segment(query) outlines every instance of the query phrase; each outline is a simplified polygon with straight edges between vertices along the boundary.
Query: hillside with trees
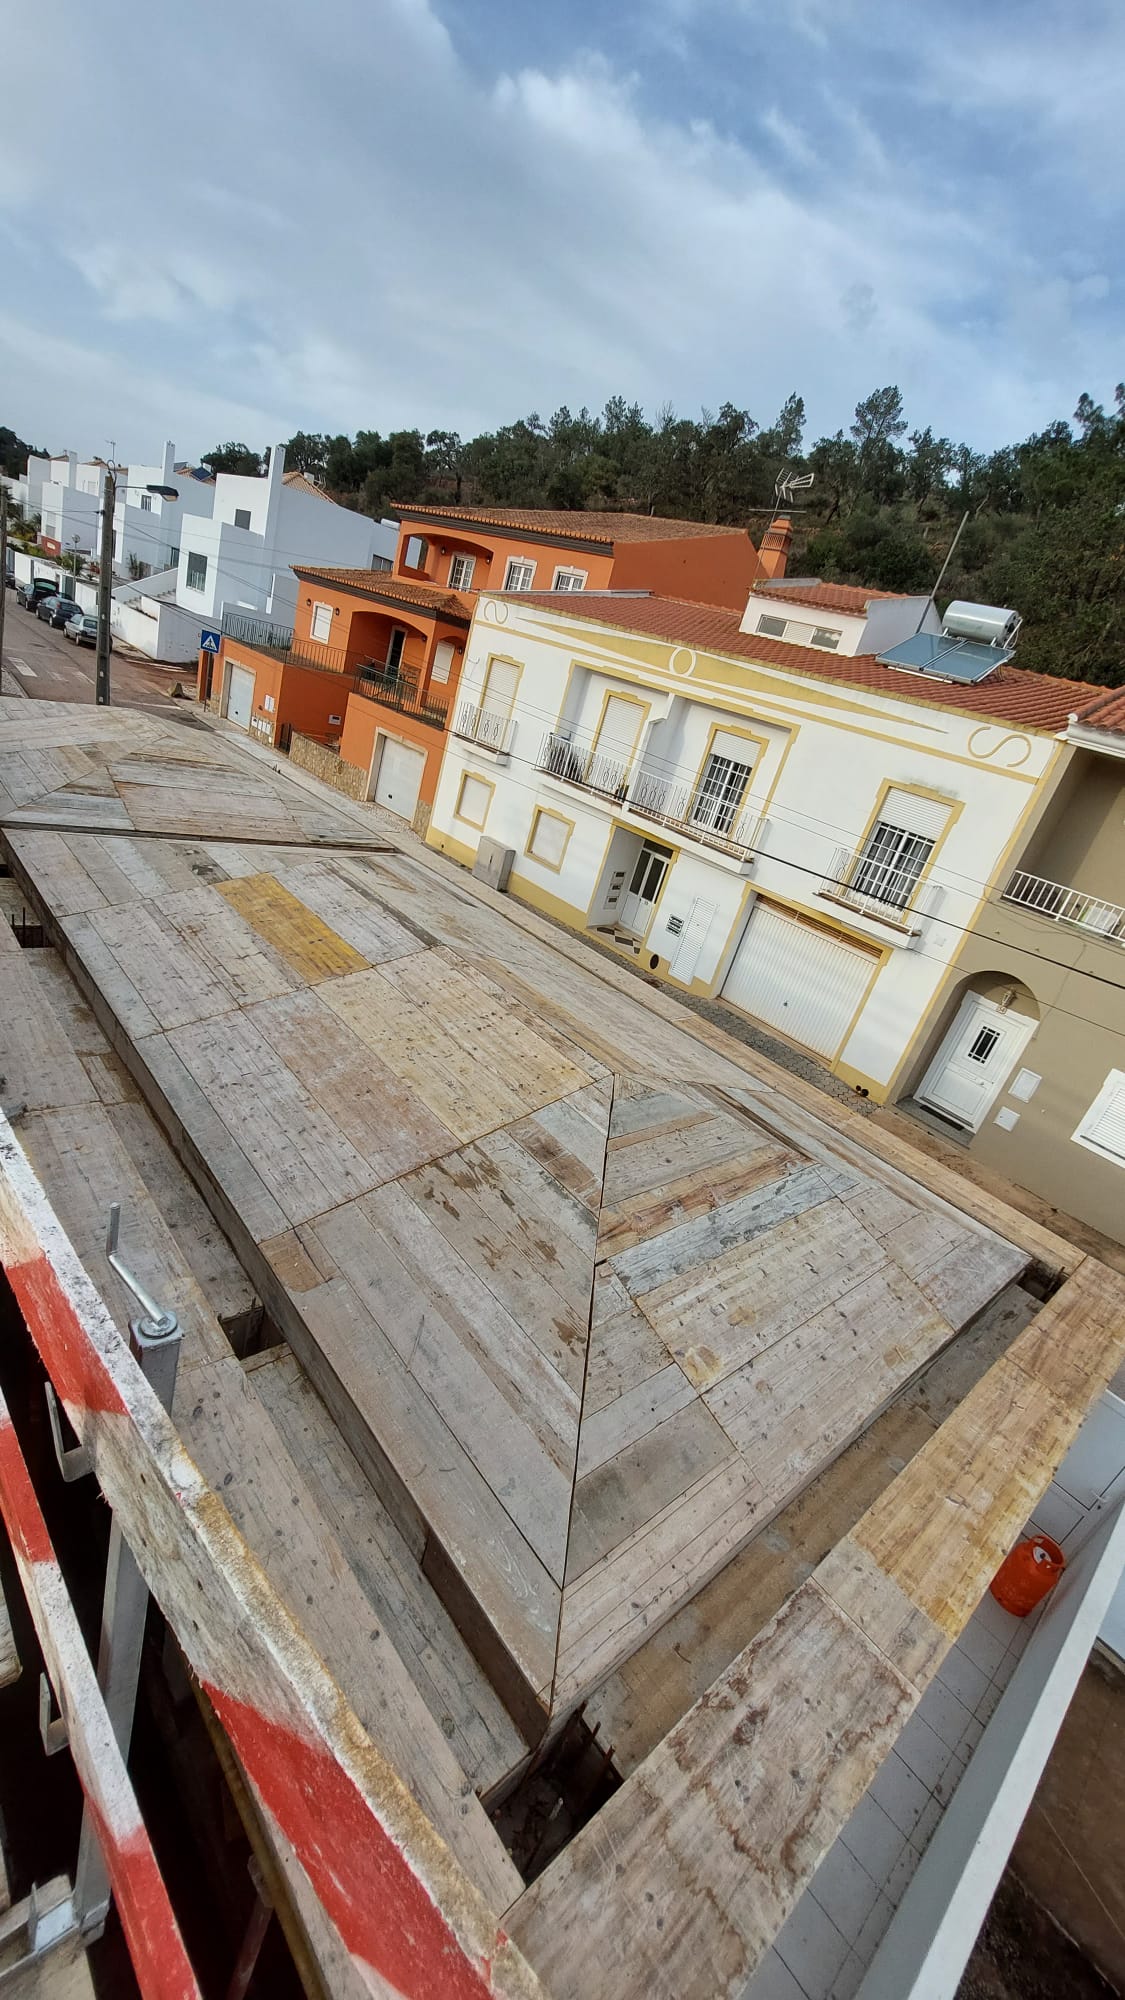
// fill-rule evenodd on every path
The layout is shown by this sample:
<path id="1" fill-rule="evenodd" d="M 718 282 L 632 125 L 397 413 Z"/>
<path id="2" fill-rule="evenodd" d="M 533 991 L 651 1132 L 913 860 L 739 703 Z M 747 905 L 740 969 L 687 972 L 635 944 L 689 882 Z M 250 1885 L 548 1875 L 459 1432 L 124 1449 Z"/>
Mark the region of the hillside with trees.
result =
<path id="1" fill-rule="evenodd" d="M 909 423 L 901 392 L 891 384 L 860 401 L 847 428 L 807 443 L 803 398 L 794 393 L 768 425 L 731 403 L 692 420 L 665 409 L 651 422 L 638 405 L 614 396 L 599 415 L 561 408 L 546 422 L 536 414 L 467 441 L 446 431 L 358 431 L 354 438 L 298 433 L 286 445 L 287 461 L 318 480 L 339 500 L 377 516 L 396 501 L 618 509 L 744 525 L 758 538 L 772 511 L 775 482 L 782 468 L 816 475 L 793 514 L 795 539 L 790 571 L 892 590 L 929 590 L 964 516 L 968 516 L 942 586 L 941 603 L 958 596 L 1014 607 L 1025 619 L 1018 657 L 1026 667 L 1110 685 L 1125 685 L 1125 387 L 1119 386 L 1110 412 L 1083 394 L 1071 422 L 1061 420 L 1023 441 L 986 454 Z"/>

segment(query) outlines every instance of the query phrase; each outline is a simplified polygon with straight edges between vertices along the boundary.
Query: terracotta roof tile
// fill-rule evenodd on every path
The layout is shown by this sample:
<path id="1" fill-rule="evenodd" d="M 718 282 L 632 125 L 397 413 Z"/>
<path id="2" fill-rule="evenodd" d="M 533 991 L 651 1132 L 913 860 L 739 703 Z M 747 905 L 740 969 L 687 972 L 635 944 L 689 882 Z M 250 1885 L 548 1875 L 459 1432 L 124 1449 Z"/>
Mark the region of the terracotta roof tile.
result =
<path id="1" fill-rule="evenodd" d="M 906 594 L 837 583 L 803 583 L 796 581 L 767 586 L 757 585 L 752 593 L 755 601 L 765 603 L 777 601 L 815 607 L 850 615 L 862 615 L 869 602 L 902 597 Z"/>
<path id="2" fill-rule="evenodd" d="M 496 528 L 556 535 L 603 545 L 721 536 L 747 537 L 747 529 L 623 512 L 569 510 L 448 507 L 436 504 L 427 506 L 391 502 L 393 511 L 408 520 L 452 520 Z"/>
<path id="3" fill-rule="evenodd" d="M 970 687 L 896 671 L 880 664 L 874 655 L 843 656 L 739 631 L 739 613 L 681 599 L 653 596 L 598 596 L 576 593 L 566 599 L 564 607 L 554 593 L 531 593 L 520 600 L 569 618 L 574 617 L 775 668 L 826 682 L 853 686 L 897 699 L 958 710 L 1053 733 L 1065 727 L 1069 716 L 1106 692 L 1086 683 L 1057 678 L 1008 665 L 998 668 L 986 681 Z"/>
<path id="4" fill-rule="evenodd" d="M 1077 710 L 1078 721 L 1087 726 L 1108 731 L 1125 732 L 1125 688 L 1102 688 L 1091 701 Z"/>
<path id="5" fill-rule="evenodd" d="M 350 568 L 326 566 L 310 566 L 294 564 L 294 572 L 301 578 L 339 586 L 371 596 L 381 601 L 411 605 L 468 623 L 471 614 L 466 598 L 439 587 L 397 577 L 390 571 L 374 571 L 368 568 Z"/>
<path id="6" fill-rule="evenodd" d="M 312 497 L 327 501 L 332 504 L 330 497 L 323 489 L 297 469 L 290 471 L 285 471 L 282 476 L 282 485 L 291 490 L 299 491 Z"/>

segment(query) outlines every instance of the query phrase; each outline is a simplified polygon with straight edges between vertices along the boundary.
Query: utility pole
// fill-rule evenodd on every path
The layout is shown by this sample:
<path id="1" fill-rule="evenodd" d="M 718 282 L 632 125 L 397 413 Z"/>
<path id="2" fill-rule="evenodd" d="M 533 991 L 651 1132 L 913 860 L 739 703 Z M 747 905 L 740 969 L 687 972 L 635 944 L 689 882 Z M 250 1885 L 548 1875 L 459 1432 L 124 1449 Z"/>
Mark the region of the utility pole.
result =
<path id="1" fill-rule="evenodd" d="M 112 579 L 113 532 L 116 490 L 114 469 L 107 468 L 104 479 L 100 545 L 97 614 L 95 700 L 98 705 L 110 705 L 110 653 L 111 647 L 110 624 Z"/>
<path id="2" fill-rule="evenodd" d="M 4 625 L 7 591 L 7 487 L 0 485 L 0 694 L 3 689 L 3 651 Z"/>

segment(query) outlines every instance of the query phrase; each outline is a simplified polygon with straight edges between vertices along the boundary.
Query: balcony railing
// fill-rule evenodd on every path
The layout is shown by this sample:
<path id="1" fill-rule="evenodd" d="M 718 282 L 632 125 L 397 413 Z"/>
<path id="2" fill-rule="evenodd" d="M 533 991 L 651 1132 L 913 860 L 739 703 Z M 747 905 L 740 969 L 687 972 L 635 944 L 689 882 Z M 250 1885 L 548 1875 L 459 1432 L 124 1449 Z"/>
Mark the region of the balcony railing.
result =
<path id="1" fill-rule="evenodd" d="M 929 884 L 919 885 L 918 870 L 898 868 L 871 855 L 841 847 L 835 850 L 831 865 L 820 885 L 819 893 L 858 913 L 903 930 L 915 931 L 918 917 L 931 913 L 936 894 Z"/>
<path id="2" fill-rule="evenodd" d="M 439 729 L 445 729 L 449 718 L 448 704 L 420 691 L 417 676 L 390 662 L 370 662 L 357 668 L 354 678 L 354 692 L 404 715 L 408 715 Z"/>
<path id="3" fill-rule="evenodd" d="M 538 769 L 575 786 L 624 802 L 628 791 L 629 760 L 596 753 L 590 744 L 577 738 L 566 738 L 553 732 L 545 736 L 537 761 Z"/>
<path id="4" fill-rule="evenodd" d="M 746 859 L 760 840 L 767 822 L 756 812 L 737 810 L 737 802 L 692 786 L 676 786 L 661 778 L 641 772 L 631 776 L 629 761 L 595 752 L 588 742 L 551 733 L 543 739 L 536 768 L 562 781 L 606 797 L 637 814 L 738 859 Z"/>
<path id="5" fill-rule="evenodd" d="M 338 674 L 353 672 L 355 666 L 349 666 L 345 648 L 295 638 L 293 629 L 266 618 L 223 610 L 221 628 L 225 638 L 284 661 Z"/>
<path id="6" fill-rule="evenodd" d="M 512 719 L 468 702 L 464 702 L 459 705 L 452 729 L 453 734 L 501 757 L 509 754 L 514 734 L 514 723 Z"/>
<path id="7" fill-rule="evenodd" d="M 1019 905 L 1051 920 L 1119 944 L 1125 944 L 1125 908 L 1024 871 L 1016 871 L 1003 892 L 1003 899 Z"/>
<path id="8" fill-rule="evenodd" d="M 697 786 L 676 786 L 659 777 L 641 772 L 628 784 L 628 804 L 631 810 L 682 833 L 703 844 L 741 859 L 752 853 L 762 837 L 766 823 L 761 815 L 749 808 L 740 810 L 738 799 Z"/>

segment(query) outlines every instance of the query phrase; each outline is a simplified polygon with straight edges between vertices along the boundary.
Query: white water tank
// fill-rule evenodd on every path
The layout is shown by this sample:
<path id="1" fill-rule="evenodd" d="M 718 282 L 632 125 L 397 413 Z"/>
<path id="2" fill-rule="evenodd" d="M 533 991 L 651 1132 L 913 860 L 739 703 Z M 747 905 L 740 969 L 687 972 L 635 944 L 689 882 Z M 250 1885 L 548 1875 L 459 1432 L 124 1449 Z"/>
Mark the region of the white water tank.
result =
<path id="1" fill-rule="evenodd" d="M 998 646 L 1010 646 L 1014 644 L 1021 622 L 1019 615 L 1012 610 L 958 600 L 950 603 L 943 620 L 943 630 L 948 634 Z"/>

